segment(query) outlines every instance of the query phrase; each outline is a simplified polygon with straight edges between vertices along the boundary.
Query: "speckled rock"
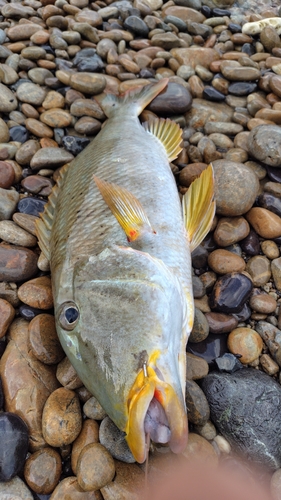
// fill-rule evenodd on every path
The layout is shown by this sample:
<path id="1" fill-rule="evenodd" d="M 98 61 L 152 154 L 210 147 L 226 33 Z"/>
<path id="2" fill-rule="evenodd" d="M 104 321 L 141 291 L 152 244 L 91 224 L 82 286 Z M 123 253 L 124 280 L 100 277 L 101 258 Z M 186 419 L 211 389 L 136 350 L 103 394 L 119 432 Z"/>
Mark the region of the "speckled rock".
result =
<path id="1" fill-rule="evenodd" d="M 37 262 L 38 256 L 31 250 L 26 248 L 13 245 L 1 244 L 0 247 L 0 280 L 7 281 L 17 282 L 26 280 L 31 278 L 37 274 Z"/>
<path id="2" fill-rule="evenodd" d="M 250 132 L 248 140 L 248 145 L 249 151 L 253 157 L 262 162 L 274 167 L 277 167 L 281 165 L 281 130 L 278 125 L 261 125 L 255 128 Z"/>
<path id="3" fill-rule="evenodd" d="M 28 247 L 32 247 L 36 246 L 37 242 L 37 238 L 29 233 L 24 229 L 20 227 L 13 221 L 4 220 L 0 222 L 0 237 L 4 242 L 9 243 L 20 246 Z"/>
<path id="4" fill-rule="evenodd" d="M 131 452 L 125 439 L 125 433 L 119 430 L 109 417 L 105 417 L 102 421 L 100 425 L 99 436 L 100 443 L 110 452 L 113 457 L 117 459 L 127 463 L 131 463 L 136 462 Z"/>
<path id="5" fill-rule="evenodd" d="M 62 480 L 55 489 L 50 498 L 50 500 L 60 500 L 68 498 L 72 500 L 104 500 L 101 495 L 99 491 L 91 491 L 87 492 L 82 489 L 79 485 L 76 476 L 71 476 Z"/>
<path id="6" fill-rule="evenodd" d="M 80 432 L 82 427 L 82 418 L 80 406 L 78 398 L 74 391 L 64 388 L 59 388 L 50 395 L 44 407 L 42 418 L 42 429 L 44 438 L 49 445 L 55 447 L 64 446 L 71 443 L 76 439 Z"/>
<path id="7" fill-rule="evenodd" d="M 20 84 L 18 88 L 16 93 L 17 97 L 20 101 L 34 105 L 41 105 L 44 100 L 46 96 L 47 91 L 43 88 L 36 84 L 32 83 L 25 82 L 21 84 Z"/>
<path id="8" fill-rule="evenodd" d="M 235 255 L 234 253 L 224 249 L 217 249 L 210 253 L 208 259 L 208 264 L 215 273 L 222 274 L 226 274 L 232 272 L 241 272 L 245 269 L 246 265 L 245 261 L 239 255 Z"/>
<path id="9" fill-rule="evenodd" d="M 37 451 L 27 459 L 24 468 L 24 477 L 29 487 L 35 492 L 39 494 L 46 495 L 52 493 L 59 481 L 62 469 L 62 464 L 60 454 L 52 448 L 47 447 Z"/>
<path id="10" fill-rule="evenodd" d="M 30 167 L 35 170 L 38 170 L 42 168 L 57 168 L 73 160 L 74 156 L 70 153 L 61 148 L 46 147 L 37 151 L 33 157 L 30 163 Z"/>
<path id="11" fill-rule="evenodd" d="M 0 220 L 9 220 L 16 209 L 17 204 L 19 200 L 19 194 L 17 191 L 0 188 Z"/>
<path id="12" fill-rule="evenodd" d="M 195 308 L 194 321 L 193 327 L 189 337 L 189 342 L 195 343 L 203 341 L 208 336 L 209 332 L 209 326 L 207 321 L 204 315 L 199 309 Z"/>
<path id="13" fill-rule="evenodd" d="M 67 357 L 60 356 L 63 358 L 57 366 L 56 375 L 57 378 L 63 387 L 74 390 L 79 388 L 83 386 L 83 384 L 74 368 L 71 364 Z M 59 352 L 58 350 L 56 354 L 54 350 L 54 354 L 58 356 Z"/>
<path id="14" fill-rule="evenodd" d="M 85 491 L 98 490 L 110 483 L 115 475 L 115 467 L 113 458 L 104 446 L 99 443 L 90 443 L 84 447 L 79 456 L 77 464 L 77 479 L 79 484 L 83 489 Z"/>
<path id="15" fill-rule="evenodd" d="M 25 484 L 19 477 L 15 476 L 14 478 L 9 481 L 0 483 L 0 494 L 3 500 L 34 500 L 34 498 L 28 487 Z"/>
<path id="16" fill-rule="evenodd" d="M 204 425 L 208 420 L 210 416 L 210 412 L 208 403 L 204 394 L 202 390 L 193 380 L 186 380 L 186 386 L 185 397 L 187 409 L 187 414 L 189 422 L 198 425 Z"/>
<path id="17" fill-rule="evenodd" d="M 252 206 L 258 193 L 259 186 L 259 182 L 257 177 L 252 170 L 243 164 L 225 160 L 217 160 L 212 163 L 213 165 L 215 180 L 215 188 L 216 212 L 225 216 L 237 216 L 246 213 Z"/>
<path id="18" fill-rule="evenodd" d="M 238 359 L 244 364 L 250 363 L 258 358 L 261 353 L 263 345 L 262 340 L 260 336 L 256 331 L 249 328 L 240 327 L 235 329 L 229 334 L 227 342 L 228 347 L 231 353 L 242 356 Z"/>
<path id="19" fill-rule="evenodd" d="M 186 354 L 186 378 L 190 380 L 196 380 L 200 379 L 204 377 L 208 374 L 209 369 L 208 364 L 205 360 L 198 356 L 196 356 L 188 352 Z"/>
<path id="20" fill-rule="evenodd" d="M 97 420 L 103 420 L 106 415 L 106 413 L 98 401 L 93 395 L 84 405 L 83 410 L 84 414 L 90 418 Z"/>
<path id="21" fill-rule="evenodd" d="M 14 93 L 5 85 L 1 83 L 0 84 L 0 112 L 7 113 L 9 113 L 14 110 L 17 109 L 18 103 L 17 99 Z"/>
<path id="22" fill-rule="evenodd" d="M 235 451 L 244 455 L 247 459 L 274 470 L 280 467 L 281 460 L 280 431 L 281 423 L 280 408 L 281 390 L 280 385 L 268 375 L 254 369 L 246 368 L 232 374 L 222 373 L 212 373 L 205 378 L 202 386 L 210 406 L 212 420 L 220 432 L 229 442 Z"/>

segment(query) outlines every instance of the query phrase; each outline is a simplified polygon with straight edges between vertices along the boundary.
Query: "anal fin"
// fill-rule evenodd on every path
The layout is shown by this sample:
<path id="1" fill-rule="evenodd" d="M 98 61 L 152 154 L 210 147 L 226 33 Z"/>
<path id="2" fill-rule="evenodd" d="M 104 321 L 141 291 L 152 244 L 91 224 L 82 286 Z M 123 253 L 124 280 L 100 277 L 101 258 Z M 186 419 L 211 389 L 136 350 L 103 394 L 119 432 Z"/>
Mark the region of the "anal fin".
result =
<path id="1" fill-rule="evenodd" d="M 126 234 L 128 241 L 134 241 L 138 238 L 145 232 L 154 233 L 148 218 L 142 205 L 138 199 L 130 192 L 127 189 L 116 184 L 104 181 L 95 176 L 93 176 L 95 182 L 104 200 Z"/>
<path id="2" fill-rule="evenodd" d="M 59 193 L 69 166 L 69 164 L 65 164 L 61 169 L 57 180 L 57 184 L 53 187 L 52 191 L 44 208 L 44 213 L 40 214 L 40 218 L 35 222 L 36 228 L 36 232 L 38 240 L 38 244 L 45 257 L 50 261 L 50 248 L 51 232 L 56 205 L 57 199 Z"/>
<path id="3" fill-rule="evenodd" d="M 214 188 L 214 178 L 212 165 L 210 164 L 201 174 L 199 178 L 195 179 L 183 197 L 182 203 L 183 207 L 183 216 L 191 251 L 192 251 L 199 245 L 210 230 L 215 213 Z"/>
<path id="4" fill-rule="evenodd" d="M 182 140 L 182 131 L 178 124 L 173 121 L 169 119 L 157 118 L 144 123 L 143 126 L 147 132 L 152 134 L 162 143 L 166 150 L 168 157 L 169 163 L 176 159 L 179 154 L 182 150 L 181 144 Z"/>

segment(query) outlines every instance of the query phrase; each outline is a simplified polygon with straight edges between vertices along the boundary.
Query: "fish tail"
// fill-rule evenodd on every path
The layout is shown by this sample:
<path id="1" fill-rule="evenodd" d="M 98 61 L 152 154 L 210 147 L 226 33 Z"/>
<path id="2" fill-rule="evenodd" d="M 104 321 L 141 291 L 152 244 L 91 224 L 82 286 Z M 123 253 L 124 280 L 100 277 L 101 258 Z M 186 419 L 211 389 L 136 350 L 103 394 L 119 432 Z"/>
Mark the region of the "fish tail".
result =
<path id="1" fill-rule="evenodd" d="M 95 97 L 107 117 L 111 117 L 116 114 L 124 113 L 127 108 L 133 116 L 138 116 L 149 103 L 163 90 L 164 90 L 168 83 L 168 79 L 164 78 L 154 84 L 150 84 L 143 86 L 138 86 L 125 92 L 123 95 L 118 96 L 111 94 L 96 96 Z"/>

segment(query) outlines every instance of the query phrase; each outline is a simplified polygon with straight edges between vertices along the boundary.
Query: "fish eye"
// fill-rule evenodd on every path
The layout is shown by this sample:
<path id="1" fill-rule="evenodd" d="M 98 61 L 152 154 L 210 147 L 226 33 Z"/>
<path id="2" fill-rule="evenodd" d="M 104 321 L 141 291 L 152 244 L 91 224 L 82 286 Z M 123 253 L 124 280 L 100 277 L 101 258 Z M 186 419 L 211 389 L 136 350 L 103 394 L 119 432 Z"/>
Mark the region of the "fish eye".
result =
<path id="1" fill-rule="evenodd" d="M 70 331 L 74 329 L 78 321 L 79 317 L 79 310 L 77 306 L 74 302 L 70 302 L 63 303 L 60 309 L 59 316 L 59 322 L 61 327 L 66 330 Z"/>

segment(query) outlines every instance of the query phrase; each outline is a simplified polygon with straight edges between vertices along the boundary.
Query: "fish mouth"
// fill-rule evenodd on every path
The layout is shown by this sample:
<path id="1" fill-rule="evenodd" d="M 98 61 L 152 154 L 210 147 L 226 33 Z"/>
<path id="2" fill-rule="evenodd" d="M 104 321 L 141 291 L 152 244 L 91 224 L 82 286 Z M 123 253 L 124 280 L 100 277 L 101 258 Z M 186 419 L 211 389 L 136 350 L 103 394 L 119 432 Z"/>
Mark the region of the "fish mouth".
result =
<path id="1" fill-rule="evenodd" d="M 146 441 L 147 435 L 156 443 L 168 444 L 172 452 L 177 453 L 182 453 L 186 447 L 188 431 L 186 411 L 183 403 L 176 393 L 172 385 L 159 378 L 159 370 L 154 368 L 148 364 L 137 376 L 129 395 L 128 402 L 129 415 L 126 430 L 127 435 L 126 439 L 133 455 L 137 462 L 142 463 L 146 460 L 147 456 Z"/>

